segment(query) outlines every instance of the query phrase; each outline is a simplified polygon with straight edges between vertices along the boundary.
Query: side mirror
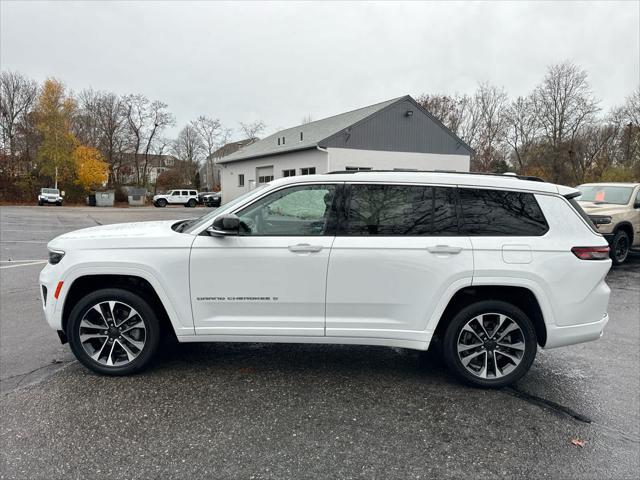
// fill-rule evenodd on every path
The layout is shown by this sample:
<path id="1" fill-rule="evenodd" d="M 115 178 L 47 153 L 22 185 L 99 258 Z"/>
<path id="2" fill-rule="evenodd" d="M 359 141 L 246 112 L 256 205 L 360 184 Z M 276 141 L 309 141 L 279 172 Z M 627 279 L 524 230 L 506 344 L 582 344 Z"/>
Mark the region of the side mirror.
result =
<path id="1" fill-rule="evenodd" d="M 636 201 L 634 204 L 634 208 L 636 209 L 640 209 L 640 201 Z"/>
<path id="2" fill-rule="evenodd" d="M 232 214 L 228 214 L 219 216 L 215 219 L 211 227 L 208 228 L 207 231 L 211 236 L 228 236 L 239 235 L 240 225 L 240 219 L 236 215 Z"/>

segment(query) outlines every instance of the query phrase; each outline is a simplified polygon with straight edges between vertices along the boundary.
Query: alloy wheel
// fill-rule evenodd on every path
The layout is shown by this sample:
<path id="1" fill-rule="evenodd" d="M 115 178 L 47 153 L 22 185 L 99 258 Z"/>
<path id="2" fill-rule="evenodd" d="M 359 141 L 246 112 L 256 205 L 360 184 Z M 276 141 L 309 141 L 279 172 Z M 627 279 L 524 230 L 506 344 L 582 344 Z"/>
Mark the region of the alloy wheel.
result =
<path id="1" fill-rule="evenodd" d="M 94 361 L 103 366 L 115 367 L 127 365 L 136 359 L 144 349 L 147 337 L 145 324 L 139 313 L 131 306 L 120 301 L 111 300 L 98 303 L 87 310 L 79 324 L 79 337 L 81 345 L 88 356 Z"/>
<path id="2" fill-rule="evenodd" d="M 465 324 L 458 335 L 457 346 L 458 357 L 463 367 L 474 376 L 484 379 L 495 379 L 503 377 L 514 371 L 521 362 L 524 356 L 526 343 L 523 331 L 515 321 L 506 315 L 498 313 L 484 313 L 474 317 Z"/>

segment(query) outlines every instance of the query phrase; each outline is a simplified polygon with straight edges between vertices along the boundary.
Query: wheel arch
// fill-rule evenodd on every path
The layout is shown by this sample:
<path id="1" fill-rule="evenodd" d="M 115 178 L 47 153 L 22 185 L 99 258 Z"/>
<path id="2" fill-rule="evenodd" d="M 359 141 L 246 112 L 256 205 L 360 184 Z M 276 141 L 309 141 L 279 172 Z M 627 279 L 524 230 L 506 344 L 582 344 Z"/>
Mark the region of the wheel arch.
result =
<path id="1" fill-rule="evenodd" d="M 534 292 L 528 287 L 508 285 L 480 285 L 476 286 L 467 286 L 460 289 L 452 296 L 443 312 L 433 333 L 433 338 L 437 341 L 443 338 L 445 330 L 456 313 L 462 309 L 474 303 L 484 300 L 497 300 L 509 303 L 521 309 L 532 321 L 536 334 L 538 344 L 544 348 L 547 338 L 547 330 L 543 313 L 540 303 Z"/>
<path id="2" fill-rule="evenodd" d="M 154 287 L 148 280 L 141 276 L 130 274 L 87 274 L 76 277 L 72 282 L 65 295 L 61 315 L 62 332 L 66 332 L 69 316 L 73 308 L 81 298 L 91 292 L 106 288 L 118 288 L 126 290 L 139 295 L 153 308 L 157 315 L 163 330 L 167 333 L 175 336 L 175 330 L 167 309 Z"/>
<path id="3" fill-rule="evenodd" d="M 626 232 L 629 237 L 630 241 L 630 245 L 633 245 L 634 239 L 634 234 L 633 227 L 631 223 L 627 221 L 622 221 L 616 225 L 613 231 L 614 236 L 619 230 L 622 230 Z"/>

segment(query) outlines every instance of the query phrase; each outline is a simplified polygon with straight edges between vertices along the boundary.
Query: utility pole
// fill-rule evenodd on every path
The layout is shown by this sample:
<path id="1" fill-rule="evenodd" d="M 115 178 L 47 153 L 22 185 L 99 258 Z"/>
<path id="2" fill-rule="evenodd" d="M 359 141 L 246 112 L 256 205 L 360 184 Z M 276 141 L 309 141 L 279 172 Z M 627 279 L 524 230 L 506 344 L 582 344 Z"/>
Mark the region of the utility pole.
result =
<path id="1" fill-rule="evenodd" d="M 54 188 L 56 189 L 58 188 L 57 183 L 58 172 L 58 168 L 59 167 L 55 166 L 55 184 Z"/>

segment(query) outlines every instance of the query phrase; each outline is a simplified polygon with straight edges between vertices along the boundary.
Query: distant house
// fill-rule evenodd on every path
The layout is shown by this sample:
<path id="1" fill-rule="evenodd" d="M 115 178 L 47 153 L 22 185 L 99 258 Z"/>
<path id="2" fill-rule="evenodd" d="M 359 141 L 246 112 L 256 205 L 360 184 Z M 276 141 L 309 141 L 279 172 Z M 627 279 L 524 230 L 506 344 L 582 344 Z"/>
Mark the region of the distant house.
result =
<path id="1" fill-rule="evenodd" d="M 261 184 L 276 178 L 344 170 L 407 169 L 469 171 L 472 149 L 408 95 L 373 105 L 280 131 L 263 139 L 249 144 L 235 152 L 224 156 L 216 162 L 221 167 L 221 183 L 224 203 Z"/>
<path id="2" fill-rule="evenodd" d="M 137 182 L 136 156 L 141 173 L 145 162 L 144 154 L 123 153 L 122 160 L 115 170 L 115 175 L 119 184 L 132 184 Z M 171 155 L 154 155 L 150 154 L 147 159 L 146 182 L 142 183 L 151 184 L 156 182 L 157 178 L 161 173 L 170 169 L 176 166 L 177 158 Z"/>
<path id="3" fill-rule="evenodd" d="M 219 160 L 226 156 L 236 152 L 241 148 L 257 141 L 259 139 L 253 138 L 228 143 L 219 148 L 211 155 L 207 158 L 199 170 L 200 175 L 201 191 L 211 191 L 221 186 L 221 168 L 218 164 Z"/>

